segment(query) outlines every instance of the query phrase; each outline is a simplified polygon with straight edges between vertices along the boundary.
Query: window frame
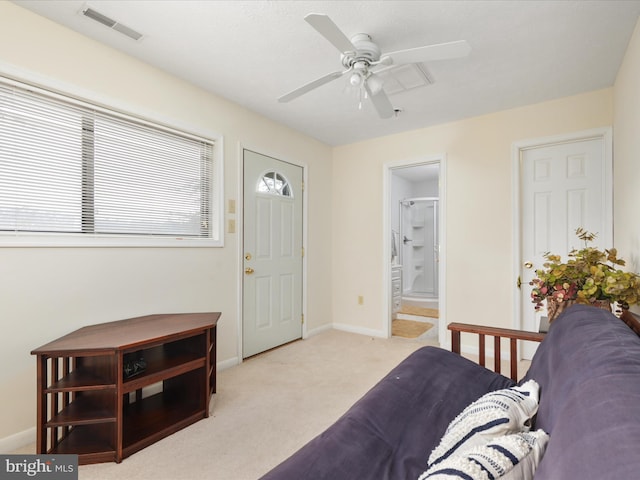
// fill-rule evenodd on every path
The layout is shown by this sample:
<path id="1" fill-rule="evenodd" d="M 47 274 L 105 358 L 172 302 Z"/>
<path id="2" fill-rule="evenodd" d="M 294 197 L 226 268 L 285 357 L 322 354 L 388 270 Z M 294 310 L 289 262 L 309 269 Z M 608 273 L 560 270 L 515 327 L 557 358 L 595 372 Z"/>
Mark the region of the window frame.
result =
<path id="1" fill-rule="evenodd" d="M 17 77 L 0 71 L 0 80 L 4 83 L 77 106 L 89 108 L 101 113 L 200 141 L 205 141 L 213 144 L 211 177 L 209 196 L 210 205 L 209 220 L 212 230 L 211 238 L 170 235 L 105 234 L 87 233 L 4 231 L 0 232 L 0 247 L 224 247 L 224 147 L 224 138 L 219 134 L 188 126 L 181 125 L 173 119 L 161 118 L 157 113 L 144 111 L 129 104 L 123 105 L 110 98 L 100 98 L 91 92 L 82 92 L 81 96 L 67 93 L 72 90 L 80 90 L 71 85 L 66 85 L 62 88 L 53 87 L 51 82 L 38 82 L 26 79 L 24 75 Z"/>

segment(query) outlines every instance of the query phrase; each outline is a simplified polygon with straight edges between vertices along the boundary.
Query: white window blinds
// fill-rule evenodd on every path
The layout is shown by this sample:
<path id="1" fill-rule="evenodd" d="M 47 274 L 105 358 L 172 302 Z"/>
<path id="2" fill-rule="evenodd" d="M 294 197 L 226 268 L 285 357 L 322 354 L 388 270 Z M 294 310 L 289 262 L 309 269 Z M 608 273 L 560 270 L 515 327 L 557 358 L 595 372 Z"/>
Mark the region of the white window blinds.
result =
<path id="1" fill-rule="evenodd" d="M 85 235 L 109 235 L 214 238 L 218 233 L 214 216 L 219 206 L 215 205 L 213 142 L 90 106 L 44 95 L 13 85 L 0 82 L 0 232 L 25 233 L 43 232 Z"/>

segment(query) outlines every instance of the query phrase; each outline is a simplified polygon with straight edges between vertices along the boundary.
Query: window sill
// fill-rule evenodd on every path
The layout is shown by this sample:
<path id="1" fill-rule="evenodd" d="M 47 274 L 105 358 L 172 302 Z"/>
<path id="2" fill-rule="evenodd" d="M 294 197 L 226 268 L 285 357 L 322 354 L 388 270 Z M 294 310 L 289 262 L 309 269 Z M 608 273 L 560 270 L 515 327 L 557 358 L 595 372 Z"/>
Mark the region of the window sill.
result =
<path id="1" fill-rule="evenodd" d="M 0 233 L 0 247 L 41 247 L 45 248 L 66 247 L 131 247 L 154 248 L 165 248 L 221 247 L 225 246 L 223 240 L 204 238 L 147 236 L 149 237 L 118 235 L 86 235 L 52 234 L 45 233 L 32 235 L 26 234 Z"/>

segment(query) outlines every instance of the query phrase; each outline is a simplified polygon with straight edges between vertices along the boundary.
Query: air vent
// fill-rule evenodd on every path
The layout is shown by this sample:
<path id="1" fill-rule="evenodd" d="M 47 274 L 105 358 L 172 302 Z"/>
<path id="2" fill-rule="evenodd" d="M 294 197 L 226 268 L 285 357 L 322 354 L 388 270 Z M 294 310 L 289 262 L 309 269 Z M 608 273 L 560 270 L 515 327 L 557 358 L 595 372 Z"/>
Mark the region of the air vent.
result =
<path id="1" fill-rule="evenodd" d="M 432 77 L 424 65 L 420 64 L 407 64 L 402 66 L 393 67 L 377 74 L 384 82 L 384 89 L 387 94 L 391 95 L 410 90 L 426 86 L 434 83 Z"/>
<path id="2" fill-rule="evenodd" d="M 114 20 L 88 7 L 81 11 L 86 16 L 110 28 L 114 27 L 117 22 Z"/>
<path id="3" fill-rule="evenodd" d="M 140 40 L 143 36 L 142 34 L 127 26 L 120 23 L 90 7 L 86 7 L 82 9 L 81 13 L 85 16 L 121 33 L 134 40 Z"/>

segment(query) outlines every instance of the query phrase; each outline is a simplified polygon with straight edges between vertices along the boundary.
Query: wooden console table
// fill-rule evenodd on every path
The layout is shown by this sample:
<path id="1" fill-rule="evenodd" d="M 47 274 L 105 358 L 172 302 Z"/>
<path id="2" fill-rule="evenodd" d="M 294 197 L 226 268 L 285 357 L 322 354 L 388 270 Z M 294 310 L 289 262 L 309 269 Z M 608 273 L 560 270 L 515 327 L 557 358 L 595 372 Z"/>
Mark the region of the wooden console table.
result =
<path id="1" fill-rule="evenodd" d="M 79 454 L 79 464 L 119 461 L 141 449 L 209 415 L 210 396 L 216 391 L 216 325 L 221 313 L 189 313 L 152 315 L 84 327 L 32 351 L 37 358 L 37 454 Z"/>

